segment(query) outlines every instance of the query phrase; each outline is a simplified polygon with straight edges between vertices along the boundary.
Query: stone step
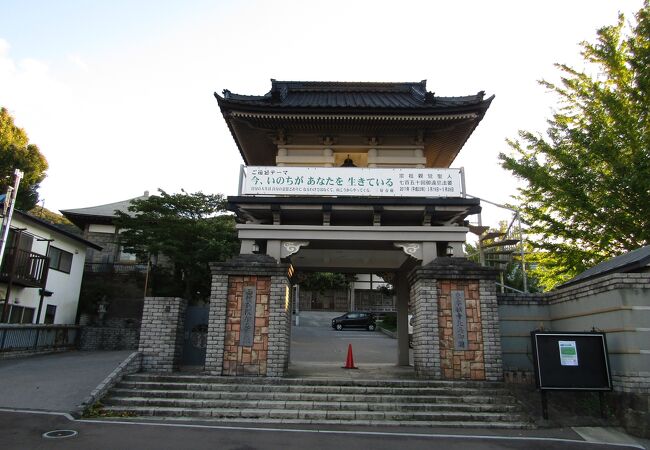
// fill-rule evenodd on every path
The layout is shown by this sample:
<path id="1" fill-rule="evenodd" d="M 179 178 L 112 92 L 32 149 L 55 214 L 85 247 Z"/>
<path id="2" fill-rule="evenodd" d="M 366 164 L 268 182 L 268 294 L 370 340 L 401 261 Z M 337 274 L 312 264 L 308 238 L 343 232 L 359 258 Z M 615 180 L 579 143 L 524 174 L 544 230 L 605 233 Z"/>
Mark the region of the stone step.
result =
<path id="1" fill-rule="evenodd" d="M 415 387 L 365 386 L 307 385 L 287 385 L 275 384 L 271 385 L 257 384 L 236 385 L 213 382 L 201 382 L 197 380 L 190 382 L 171 382 L 133 380 L 129 378 L 119 383 L 117 387 L 125 389 L 145 389 L 203 391 L 257 392 L 290 392 L 304 393 L 352 395 L 360 394 L 395 395 L 452 395 L 457 394 L 494 396 L 499 395 L 507 395 L 507 390 L 497 387 L 490 387 L 482 388 L 478 387 L 468 388 L 447 386 L 443 387 Z"/>
<path id="2" fill-rule="evenodd" d="M 518 412 L 517 407 L 513 405 L 501 404 L 427 403 L 406 403 L 402 402 L 380 403 L 350 402 L 272 401 L 244 400 L 204 400 L 177 398 L 122 397 L 121 397 L 112 395 L 104 400 L 104 405 L 118 406 L 191 408 L 192 409 L 251 409 L 274 410 L 282 409 L 293 410 L 349 411 L 392 411 L 415 412 L 447 412 L 493 413 Z"/>
<path id="3" fill-rule="evenodd" d="M 526 417 L 522 414 L 517 402 L 500 383 L 399 380 L 370 380 L 251 378 L 174 374 L 164 375 L 146 374 L 128 375 L 103 398 L 103 416 L 137 417 L 154 419 L 161 418 L 179 420 L 209 420 L 269 423 L 399 425 L 460 426 L 515 428 L 530 427 Z"/>
<path id="4" fill-rule="evenodd" d="M 365 380 L 330 378 L 271 378 L 216 376 L 197 374 L 161 374 L 145 372 L 127 375 L 124 380 L 192 383 L 197 382 L 242 385 L 281 385 L 320 386 L 352 386 L 375 387 L 442 387 L 465 388 L 475 388 L 479 389 L 489 387 L 498 388 L 502 387 L 502 383 L 496 382 L 475 381 L 419 380 Z"/>
<path id="5" fill-rule="evenodd" d="M 243 424 L 261 424 L 304 425 L 336 425 L 359 426 L 387 427 L 398 426 L 421 427 L 469 428 L 498 429 L 530 429 L 535 427 L 530 423 L 524 421 L 518 422 L 488 422 L 474 421 L 470 422 L 456 421 L 416 421 L 372 420 L 336 420 L 332 419 L 328 420 L 308 419 L 265 419 L 264 421 L 254 418 L 221 418 L 203 417 L 199 419 L 195 418 L 177 417 L 164 419 L 167 422 L 182 423 L 187 422 L 196 422 L 198 419 L 201 422 L 228 423 L 240 425 Z M 156 422 L 160 419 L 151 416 L 147 417 L 139 417 L 138 421 L 149 421 Z M 125 417 L 103 417 L 102 420 L 107 420 L 124 421 Z"/>
<path id="6" fill-rule="evenodd" d="M 286 420 L 303 421 L 298 423 L 312 423 L 312 421 L 340 421 L 344 423 L 351 421 L 378 421 L 389 422 L 393 424 L 416 424 L 421 423 L 430 426 L 433 421 L 447 426 L 451 423 L 459 422 L 469 426 L 481 426 L 477 424 L 497 424 L 517 428 L 528 425 L 519 414 L 499 413 L 451 412 L 355 411 L 329 411 L 305 409 L 267 409 L 253 408 L 249 409 L 235 408 L 192 408 L 170 407 L 126 406 L 105 406 L 103 411 L 109 415 L 175 418 L 179 417 L 200 420 L 209 418 L 218 419 L 254 419 L 259 422 L 265 422 L 270 419 L 275 420 Z"/>
<path id="7" fill-rule="evenodd" d="M 234 400 L 303 401 L 326 401 L 331 394 L 321 393 L 277 392 L 242 392 L 220 391 L 194 391 L 185 389 L 177 390 L 146 389 L 121 388 L 117 387 L 112 390 L 112 394 L 119 397 L 141 396 L 151 398 L 186 398 L 211 400 L 211 399 Z M 386 402 L 427 403 L 447 403 L 452 402 L 480 404 L 491 404 L 504 402 L 513 403 L 515 399 L 511 396 L 463 395 L 401 395 L 349 394 L 345 401 L 377 403 Z"/>

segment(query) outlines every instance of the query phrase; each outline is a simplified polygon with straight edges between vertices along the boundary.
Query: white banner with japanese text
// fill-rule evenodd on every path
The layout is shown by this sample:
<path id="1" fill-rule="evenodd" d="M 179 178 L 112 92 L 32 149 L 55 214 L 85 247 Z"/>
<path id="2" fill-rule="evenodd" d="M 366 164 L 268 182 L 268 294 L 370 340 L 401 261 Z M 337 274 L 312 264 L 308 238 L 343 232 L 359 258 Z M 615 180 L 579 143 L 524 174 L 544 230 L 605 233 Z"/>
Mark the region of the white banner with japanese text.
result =
<path id="1" fill-rule="evenodd" d="M 251 166 L 246 166 L 242 172 L 240 195 L 351 196 L 396 197 L 464 197 L 462 169 L 422 168 L 354 168 Z"/>

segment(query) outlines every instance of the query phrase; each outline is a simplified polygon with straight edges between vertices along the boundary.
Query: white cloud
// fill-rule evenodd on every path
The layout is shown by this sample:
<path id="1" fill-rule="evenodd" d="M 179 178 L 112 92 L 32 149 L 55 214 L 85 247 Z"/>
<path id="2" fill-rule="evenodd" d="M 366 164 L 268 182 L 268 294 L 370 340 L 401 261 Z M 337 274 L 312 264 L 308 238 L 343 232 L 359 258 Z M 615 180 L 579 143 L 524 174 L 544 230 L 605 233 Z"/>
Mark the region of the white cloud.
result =
<path id="1" fill-rule="evenodd" d="M 82 59 L 80 55 L 76 54 L 68 54 L 67 57 L 68 61 L 75 67 L 79 69 L 84 72 L 89 72 L 90 69 L 87 63 Z"/>

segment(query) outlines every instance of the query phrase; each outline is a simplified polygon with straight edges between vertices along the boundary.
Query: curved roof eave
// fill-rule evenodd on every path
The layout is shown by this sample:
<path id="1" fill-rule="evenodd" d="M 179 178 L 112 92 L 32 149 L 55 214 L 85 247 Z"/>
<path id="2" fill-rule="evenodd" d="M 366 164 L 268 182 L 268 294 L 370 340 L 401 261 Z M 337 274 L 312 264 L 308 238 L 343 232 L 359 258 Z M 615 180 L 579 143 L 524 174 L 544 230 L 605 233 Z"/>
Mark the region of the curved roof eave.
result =
<path id="1" fill-rule="evenodd" d="M 388 106 L 379 107 L 357 106 L 292 106 L 226 99 L 215 92 L 214 95 L 225 117 L 227 111 L 233 111 L 255 113 L 280 114 L 325 114 L 329 115 L 335 113 L 354 116 L 367 115 L 392 115 L 396 116 L 405 115 L 441 115 L 458 114 L 472 112 L 477 113 L 482 116 L 488 109 L 495 96 L 494 95 L 476 101 L 458 105 L 449 105 L 413 107 L 406 106 L 402 107 Z"/>

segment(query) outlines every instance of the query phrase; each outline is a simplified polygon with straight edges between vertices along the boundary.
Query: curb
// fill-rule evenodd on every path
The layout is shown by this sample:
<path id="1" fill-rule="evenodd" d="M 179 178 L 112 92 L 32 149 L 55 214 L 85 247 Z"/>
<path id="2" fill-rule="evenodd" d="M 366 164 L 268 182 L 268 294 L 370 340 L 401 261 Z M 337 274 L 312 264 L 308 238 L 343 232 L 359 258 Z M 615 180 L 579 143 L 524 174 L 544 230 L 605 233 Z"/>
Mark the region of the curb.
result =
<path id="1" fill-rule="evenodd" d="M 106 394 L 112 387 L 122 380 L 125 375 L 141 371 L 142 357 L 142 353 L 137 351 L 132 353 L 109 374 L 89 395 L 77 408 L 69 413 L 71 415 L 76 418 L 82 417 L 84 413 Z"/>

